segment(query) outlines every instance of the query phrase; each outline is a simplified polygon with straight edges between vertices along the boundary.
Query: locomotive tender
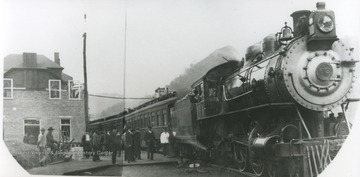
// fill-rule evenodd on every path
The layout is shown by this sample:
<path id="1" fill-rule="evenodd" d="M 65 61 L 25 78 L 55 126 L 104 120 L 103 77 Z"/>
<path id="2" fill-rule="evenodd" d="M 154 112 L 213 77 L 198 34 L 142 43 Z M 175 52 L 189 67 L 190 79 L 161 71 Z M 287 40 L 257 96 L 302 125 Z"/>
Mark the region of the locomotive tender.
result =
<path id="1" fill-rule="evenodd" d="M 200 158 L 222 163 L 230 163 L 240 171 L 248 171 L 258 176 L 316 176 L 322 172 L 335 156 L 349 132 L 350 126 L 347 120 L 345 112 L 349 103 L 358 100 L 349 97 L 355 82 L 355 70 L 358 59 L 354 55 L 353 48 L 337 38 L 334 12 L 325 8 L 325 3 L 317 3 L 317 10 L 311 11 L 303 10 L 292 13 L 294 31 L 286 23 L 279 33 L 269 35 L 263 39 L 262 43 L 253 45 L 248 48 L 244 59 L 240 61 L 223 58 L 228 61 L 211 69 L 191 86 L 193 91 L 181 99 L 173 93 L 160 99 L 156 99 L 136 108 L 132 111 L 113 116 L 100 121 L 95 121 L 91 123 L 94 130 L 101 125 L 115 126 L 110 121 L 122 122 L 125 118 L 127 125 L 145 130 L 148 125 L 162 129 L 168 127 L 176 132 L 177 144 L 181 157 L 187 154 L 198 154 Z M 340 107 L 342 111 L 336 117 L 332 110 Z"/>

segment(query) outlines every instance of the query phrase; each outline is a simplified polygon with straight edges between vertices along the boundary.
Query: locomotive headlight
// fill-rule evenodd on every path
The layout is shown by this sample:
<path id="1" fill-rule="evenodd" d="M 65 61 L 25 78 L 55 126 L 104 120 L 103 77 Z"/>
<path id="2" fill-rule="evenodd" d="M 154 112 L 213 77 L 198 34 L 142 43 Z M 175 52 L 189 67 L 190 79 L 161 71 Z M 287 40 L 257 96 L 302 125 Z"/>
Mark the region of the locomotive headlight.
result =
<path id="1" fill-rule="evenodd" d="M 334 28 L 335 24 L 334 26 L 334 22 L 332 18 L 333 17 L 331 17 L 327 15 L 325 15 L 321 16 L 318 20 L 317 25 L 319 29 L 323 32 L 327 32 L 325 33 L 331 32 Z"/>

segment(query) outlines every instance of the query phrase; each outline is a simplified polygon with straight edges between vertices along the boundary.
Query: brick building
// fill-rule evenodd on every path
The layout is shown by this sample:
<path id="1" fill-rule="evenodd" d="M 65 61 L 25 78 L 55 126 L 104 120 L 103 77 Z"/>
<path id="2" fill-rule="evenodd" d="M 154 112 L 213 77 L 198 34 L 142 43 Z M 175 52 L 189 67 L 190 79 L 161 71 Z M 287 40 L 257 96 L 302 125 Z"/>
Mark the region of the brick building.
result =
<path id="1" fill-rule="evenodd" d="M 13 54 L 9 55 L 4 58 L 4 71 L 3 100 L 4 106 L 3 111 L 4 117 L 3 122 L 4 130 L 4 140 L 22 140 L 26 134 L 31 135 L 37 138 L 41 128 L 47 129 L 51 126 L 55 129 L 53 133 L 54 139 L 63 141 L 75 138 L 75 142 L 80 142 L 81 138 L 85 131 L 84 101 L 80 83 L 73 81 L 72 77 L 62 72 L 64 68 L 60 64 L 59 52 L 54 54 L 54 62 L 45 56 L 34 53 L 24 53 L 22 54 Z"/>

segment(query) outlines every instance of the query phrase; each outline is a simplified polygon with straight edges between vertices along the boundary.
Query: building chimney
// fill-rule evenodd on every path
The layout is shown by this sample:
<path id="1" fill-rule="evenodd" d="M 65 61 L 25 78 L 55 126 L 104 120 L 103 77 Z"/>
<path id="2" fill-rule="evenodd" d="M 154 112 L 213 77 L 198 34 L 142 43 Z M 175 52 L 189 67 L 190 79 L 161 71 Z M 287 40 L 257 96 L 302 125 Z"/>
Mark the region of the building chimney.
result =
<path id="1" fill-rule="evenodd" d="M 54 54 L 54 58 L 55 64 L 56 62 L 59 66 L 60 64 L 59 52 L 55 52 Z"/>
<path id="2" fill-rule="evenodd" d="M 35 53 L 23 53 L 23 67 L 28 68 L 36 68 L 37 66 L 37 54 Z"/>

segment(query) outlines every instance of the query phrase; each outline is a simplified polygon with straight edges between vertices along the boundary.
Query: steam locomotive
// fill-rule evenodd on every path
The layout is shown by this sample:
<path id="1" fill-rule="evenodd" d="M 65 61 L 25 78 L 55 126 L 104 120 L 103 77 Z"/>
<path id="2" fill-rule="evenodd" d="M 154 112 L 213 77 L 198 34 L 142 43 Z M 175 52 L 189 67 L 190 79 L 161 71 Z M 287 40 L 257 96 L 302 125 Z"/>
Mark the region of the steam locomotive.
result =
<path id="1" fill-rule="evenodd" d="M 354 48 L 337 38 L 334 12 L 325 8 L 325 3 L 317 3 L 317 10 L 311 11 L 303 10 L 292 13 L 294 31 L 287 23 L 279 32 L 265 37 L 262 42 L 248 47 L 245 56 L 241 61 L 224 58 L 228 61 L 211 69 L 191 86 L 192 92 L 181 98 L 170 97 L 167 105 L 163 109 L 168 111 L 166 117 L 168 124 L 158 124 L 163 127 L 170 127 L 176 132 L 177 142 L 181 156 L 197 154 L 199 158 L 215 161 L 229 162 L 240 171 L 248 171 L 253 173 L 257 176 L 316 176 L 322 172 L 335 156 L 351 129 L 345 113 L 349 103 L 359 100 L 349 97 L 354 85 L 357 59 L 354 54 Z M 150 111 L 146 119 L 139 113 L 151 109 L 144 107 L 138 109 L 129 116 L 117 116 L 126 120 L 126 124 L 145 129 L 147 125 L 152 125 L 158 119 L 164 118 L 161 113 L 153 115 Z M 332 110 L 340 107 L 342 111 L 337 115 L 333 114 Z M 154 109 L 165 104 L 155 103 L 150 107 Z"/>

